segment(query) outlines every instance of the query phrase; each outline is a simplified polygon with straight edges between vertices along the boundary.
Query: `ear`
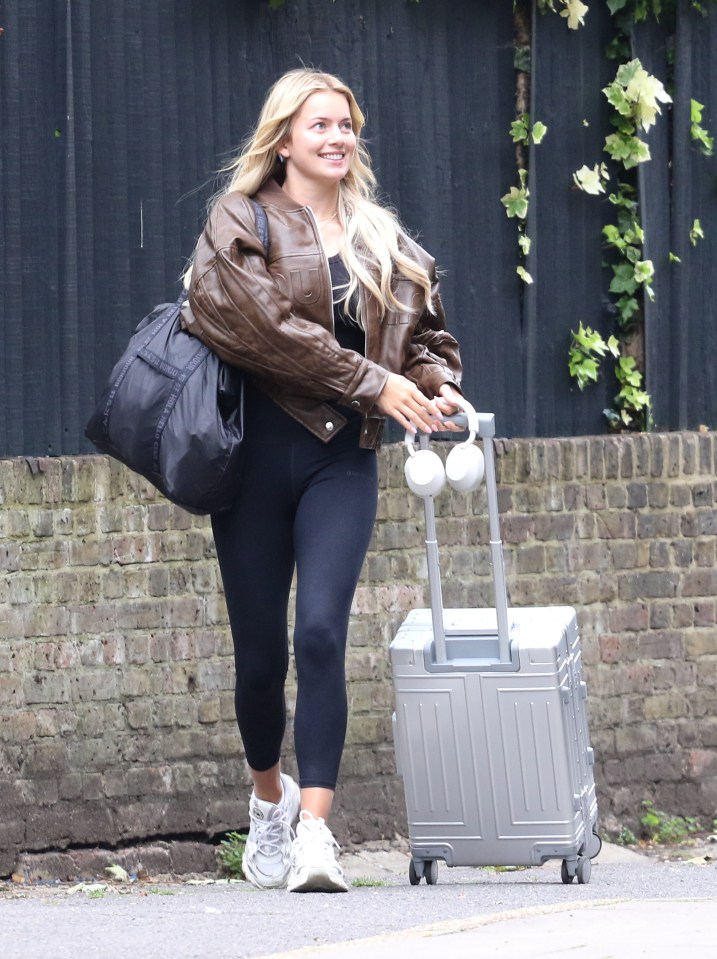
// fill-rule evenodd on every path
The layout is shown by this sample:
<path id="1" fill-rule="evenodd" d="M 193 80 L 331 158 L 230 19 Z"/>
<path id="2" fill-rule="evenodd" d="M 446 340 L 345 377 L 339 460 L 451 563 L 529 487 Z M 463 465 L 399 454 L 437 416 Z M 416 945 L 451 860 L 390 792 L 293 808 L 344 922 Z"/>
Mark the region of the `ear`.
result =
<path id="1" fill-rule="evenodd" d="M 277 152 L 278 155 L 284 157 L 286 160 L 290 155 L 290 151 L 288 146 L 286 141 L 278 147 Z"/>

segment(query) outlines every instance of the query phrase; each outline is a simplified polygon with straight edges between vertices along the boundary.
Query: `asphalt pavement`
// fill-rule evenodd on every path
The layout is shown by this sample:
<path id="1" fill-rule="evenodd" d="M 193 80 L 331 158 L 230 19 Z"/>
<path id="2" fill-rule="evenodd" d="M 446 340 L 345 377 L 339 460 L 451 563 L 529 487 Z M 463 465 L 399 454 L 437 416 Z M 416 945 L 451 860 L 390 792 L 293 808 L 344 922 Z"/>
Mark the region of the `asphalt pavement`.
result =
<path id="1" fill-rule="evenodd" d="M 593 865 L 590 883 L 563 885 L 558 861 L 536 868 L 508 870 L 440 867 L 437 885 L 409 886 L 407 852 L 392 846 L 356 849 L 341 859 L 352 886 L 348 894 L 291 895 L 285 891 L 260 892 L 244 882 L 219 881 L 203 876 L 180 880 L 152 877 L 134 883 L 97 880 L 69 883 L 0 883 L 0 953 L 31 959 L 89 959 L 108 956 L 114 959 L 244 959 L 306 959 L 408 959 L 504 956 L 510 959 L 557 957 L 575 952 L 586 959 L 627 959 L 717 955 L 717 845 L 689 848 L 672 861 L 606 844 Z"/>

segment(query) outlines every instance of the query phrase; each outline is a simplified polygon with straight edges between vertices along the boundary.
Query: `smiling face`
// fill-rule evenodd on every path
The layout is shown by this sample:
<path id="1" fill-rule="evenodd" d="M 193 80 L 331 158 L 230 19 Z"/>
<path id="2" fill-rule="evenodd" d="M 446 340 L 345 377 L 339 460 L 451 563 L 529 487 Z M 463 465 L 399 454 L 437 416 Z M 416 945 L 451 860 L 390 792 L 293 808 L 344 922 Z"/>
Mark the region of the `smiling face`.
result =
<path id="1" fill-rule="evenodd" d="M 327 90 L 311 94 L 294 117 L 290 136 L 284 143 L 279 152 L 285 158 L 286 186 L 302 183 L 307 186 L 326 186 L 338 183 L 349 171 L 356 147 L 356 139 L 350 114 L 348 100 L 343 94 L 332 90 Z"/>

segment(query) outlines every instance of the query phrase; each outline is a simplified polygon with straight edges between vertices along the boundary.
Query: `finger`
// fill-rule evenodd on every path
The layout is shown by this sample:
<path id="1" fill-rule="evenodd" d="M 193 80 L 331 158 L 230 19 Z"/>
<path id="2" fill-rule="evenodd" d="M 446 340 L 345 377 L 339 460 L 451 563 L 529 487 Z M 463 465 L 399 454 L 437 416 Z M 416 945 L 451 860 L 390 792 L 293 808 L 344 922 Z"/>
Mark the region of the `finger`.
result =
<path id="1" fill-rule="evenodd" d="M 413 406 L 410 409 L 409 415 L 413 423 L 425 432 L 432 432 L 434 429 L 441 415 L 426 406 L 422 404 L 414 402 Z"/>

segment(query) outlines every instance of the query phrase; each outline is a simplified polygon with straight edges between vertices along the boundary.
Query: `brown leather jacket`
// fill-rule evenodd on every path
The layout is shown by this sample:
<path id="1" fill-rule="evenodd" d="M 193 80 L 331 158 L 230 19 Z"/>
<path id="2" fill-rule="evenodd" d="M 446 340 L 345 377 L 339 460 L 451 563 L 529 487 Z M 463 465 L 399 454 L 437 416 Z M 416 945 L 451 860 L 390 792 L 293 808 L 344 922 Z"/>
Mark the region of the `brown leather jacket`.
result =
<path id="1" fill-rule="evenodd" d="M 340 347 L 333 334 L 332 294 L 329 267 L 320 242 L 317 224 L 309 208 L 299 206 L 271 179 L 255 196 L 267 213 L 269 237 L 268 254 L 257 235 L 254 208 L 245 195 L 232 191 L 214 205 L 195 251 L 189 295 L 181 313 L 186 328 L 213 349 L 222 359 L 246 370 L 273 400 L 322 440 L 329 441 L 347 421 L 327 400 L 360 411 L 364 416 L 360 446 L 378 449 L 385 419 L 373 408 L 390 371 L 406 375 L 429 397 L 436 396 L 442 383 L 460 384 L 461 366 L 457 342 L 445 329 L 433 259 L 409 238 L 405 238 L 406 250 L 427 269 L 433 281 L 433 313 L 387 313 L 382 319 L 375 299 L 362 292 L 366 348 L 365 357 Z M 420 290 L 410 280 L 397 275 L 392 289 L 401 303 L 419 302 Z"/>

